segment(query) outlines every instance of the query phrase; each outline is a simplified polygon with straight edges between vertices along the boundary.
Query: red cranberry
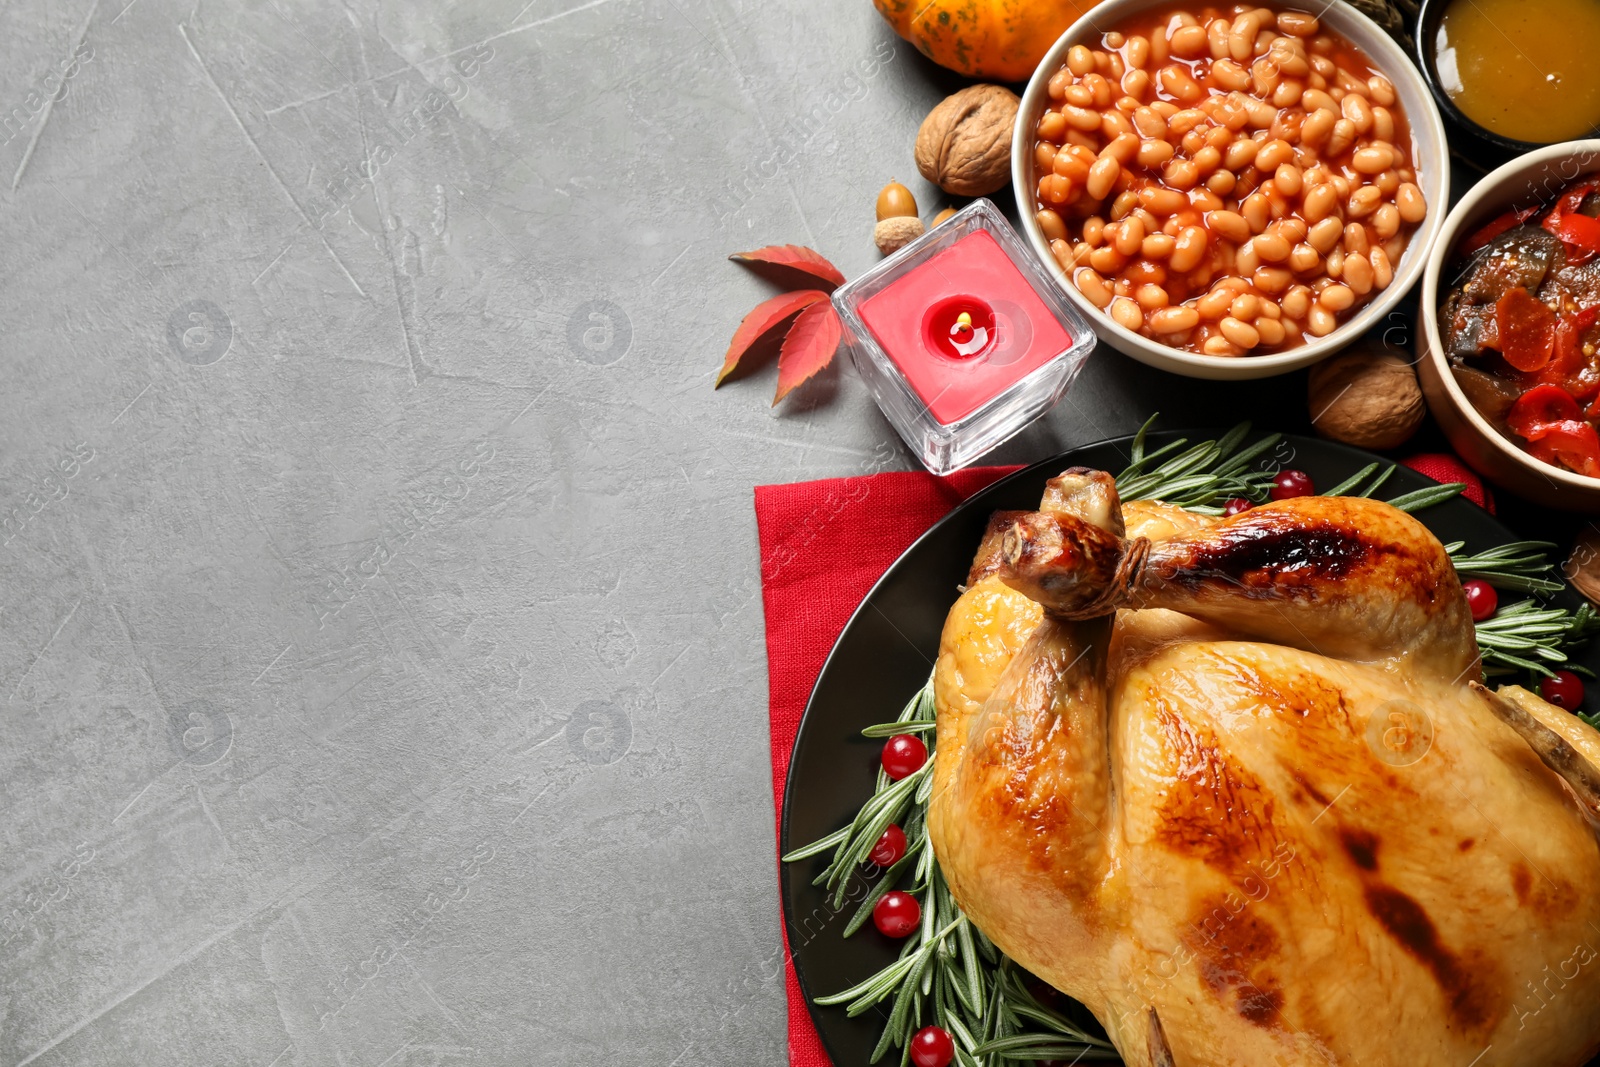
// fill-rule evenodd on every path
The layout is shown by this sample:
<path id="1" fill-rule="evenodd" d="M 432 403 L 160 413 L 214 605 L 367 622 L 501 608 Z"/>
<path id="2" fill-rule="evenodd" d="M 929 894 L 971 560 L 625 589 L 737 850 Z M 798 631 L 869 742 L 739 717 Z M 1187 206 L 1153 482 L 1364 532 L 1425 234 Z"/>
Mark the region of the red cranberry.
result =
<path id="1" fill-rule="evenodd" d="M 904 832 L 898 825 L 890 824 L 875 844 L 869 855 L 871 862 L 881 868 L 888 868 L 904 857 L 907 849 L 907 840 Z"/>
<path id="2" fill-rule="evenodd" d="M 951 1036 L 942 1028 L 930 1025 L 919 1030 L 911 1039 L 909 1053 L 910 1062 L 917 1067 L 948 1067 L 954 1057 L 955 1049 Z"/>
<path id="3" fill-rule="evenodd" d="M 1463 583 L 1463 588 L 1472 617 L 1476 621 L 1481 622 L 1491 617 L 1496 611 L 1498 604 L 1498 596 L 1496 590 L 1486 581 L 1475 579 Z"/>
<path id="4" fill-rule="evenodd" d="M 915 772 L 923 766 L 927 758 L 927 750 L 925 744 L 915 736 L 904 734 L 892 736 L 885 744 L 882 755 L 882 766 L 889 778 L 897 781 Z"/>
<path id="5" fill-rule="evenodd" d="M 1235 497 L 1226 501 L 1223 510 L 1224 517 L 1232 517 L 1249 510 L 1255 506 L 1251 500 L 1241 497 Z"/>
<path id="6" fill-rule="evenodd" d="M 921 908 L 916 898 L 902 891 L 891 891 L 883 896 L 873 908 L 873 920 L 878 930 L 888 937 L 903 938 L 912 933 L 921 922 Z"/>
<path id="7" fill-rule="evenodd" d="M 1541 694 L 1547 702 L 1573 712 L 1582 705 L 1584 694 L 1584 684 L 1581 678 L 1571 671 L 1559 670 L 1554 676 L 1545 678 L 1541 684 Z"/>
<path id="8" fill-rule="evenodd" d="M 1301 470 L 1283 470 L 1276 475 L 1270 495 L 1273 500 L 1282 500 L 1311 495 L 1315 492 L 1312 478 Z"/>

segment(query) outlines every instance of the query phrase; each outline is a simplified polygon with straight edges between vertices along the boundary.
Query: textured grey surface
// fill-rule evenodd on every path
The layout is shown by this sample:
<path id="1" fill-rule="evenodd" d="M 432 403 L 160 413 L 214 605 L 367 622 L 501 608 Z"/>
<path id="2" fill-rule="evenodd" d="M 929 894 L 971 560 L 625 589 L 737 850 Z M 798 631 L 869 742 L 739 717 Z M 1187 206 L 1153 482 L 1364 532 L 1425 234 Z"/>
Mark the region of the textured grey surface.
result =
<path id="1" fill-rule="evenodd" d="M 773 411 L 771 370 L 713 394 L 710 381 L 737 318 L 771 287 L 723 259 L 729 251 L 782 240 L 813 244 L 853 275 L 871 264 L 871 197 L 892 173 L 908 179 L 914 126 L 951 83 L 893 37 L 864 0 L 763 5 L 741 0 L 514 0 L 463 5 L 275 0 L 250 4 L 13 0 L 0 15 L 0 700 L 0 1064 L 744 1064 L 781 1062 L 784 1039 L 753 484 L 907 467 L 910 461 L 848 367 Z M 1159 402 L 1175 422 L 1228 420 L 1260 392 L 1170 380 L 1102 352 L 1064 405 L 996 457 L 1017 462 L 1130 428 Z M 1278 407 L 1302 417 L 1295 378 Z"/>

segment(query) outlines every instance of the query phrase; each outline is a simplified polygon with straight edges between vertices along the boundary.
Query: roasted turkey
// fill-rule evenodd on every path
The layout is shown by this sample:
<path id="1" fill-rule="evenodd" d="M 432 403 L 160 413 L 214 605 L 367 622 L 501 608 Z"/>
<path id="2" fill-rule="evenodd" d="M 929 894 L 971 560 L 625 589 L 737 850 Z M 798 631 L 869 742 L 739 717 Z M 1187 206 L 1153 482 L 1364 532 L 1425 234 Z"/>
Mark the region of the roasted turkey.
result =
<path id="1" fill-rule="evenodd" d="M 1582 1067 L 1600 1048 L 1600 731 L 1520 687 L 1484 688 L 1470 611 L 1446 550 L 1417 520 L 1379 501 L 1311 496 L 1265 505 L 1224 521 L 1153 503 L 1120 504 L 1110 476 L 1075 468 L 1049 483 L 1039 513 L 997 513 L 944 628 L 935 679 L 938 745 L 928 832 L 945 879 L 965 913 L 1005 953 L 1095 1014 L 1128 1064 Z"/>

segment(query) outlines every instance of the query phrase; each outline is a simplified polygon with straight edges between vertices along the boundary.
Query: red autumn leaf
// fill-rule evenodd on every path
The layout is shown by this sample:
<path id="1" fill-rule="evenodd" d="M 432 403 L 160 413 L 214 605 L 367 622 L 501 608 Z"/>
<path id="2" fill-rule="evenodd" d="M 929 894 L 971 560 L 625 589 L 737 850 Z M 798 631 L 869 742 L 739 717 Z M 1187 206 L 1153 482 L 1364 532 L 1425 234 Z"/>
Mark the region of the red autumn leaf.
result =
<path id="1" fill-rule="evenodd" d="M 842 325 L 831 303 L 817 303 L 805 309 L 795 321 L 784 341 L 779 354 L 779 377 L 774 406 L 798 386 L 829 365 L 839 345 L 842 335 Z"/>
<path id="2" fill-rule="evenodd" d="M 798 272 L 827 283 L 830 288 L 843 284 L 845 279 L 842 273 L 824 257 L 807 247 L 794 245 L 774 245 L 747 252 L 734 253 L 729 258 L 737 261 L 774 266 Z"/>
<path id="3" fill-rule="evenodd" d="M 727 377 L 736 370 L 740 361 L 753 344 L 775 327 L 786 322 L 799 312 L 819 301 L 827 301 L 828 294 L 819 290 L 806 290 L 797 292 L 781 294 L 765 301 L 746 315 L 736 330 L 726 355 L 724 364 L 713 386 L 718 388 Z"/>

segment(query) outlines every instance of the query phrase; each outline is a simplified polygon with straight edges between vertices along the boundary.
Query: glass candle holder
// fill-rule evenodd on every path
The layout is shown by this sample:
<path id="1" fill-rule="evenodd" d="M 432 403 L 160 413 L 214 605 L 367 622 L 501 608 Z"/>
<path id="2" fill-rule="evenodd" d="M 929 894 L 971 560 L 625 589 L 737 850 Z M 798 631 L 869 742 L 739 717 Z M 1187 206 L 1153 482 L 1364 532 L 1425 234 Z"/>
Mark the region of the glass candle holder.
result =
<path id="1" fill-rule="evenodd" d="M 968 466 L 1057 404 L 1096 343 L 1092 327 L 1059 290 L 991 201 L 980 199 L 857 279 L 835 291 L 832 298 L 844 326 L 844 343 L 884 414 L 929 471 L 941 475 Z"/>

